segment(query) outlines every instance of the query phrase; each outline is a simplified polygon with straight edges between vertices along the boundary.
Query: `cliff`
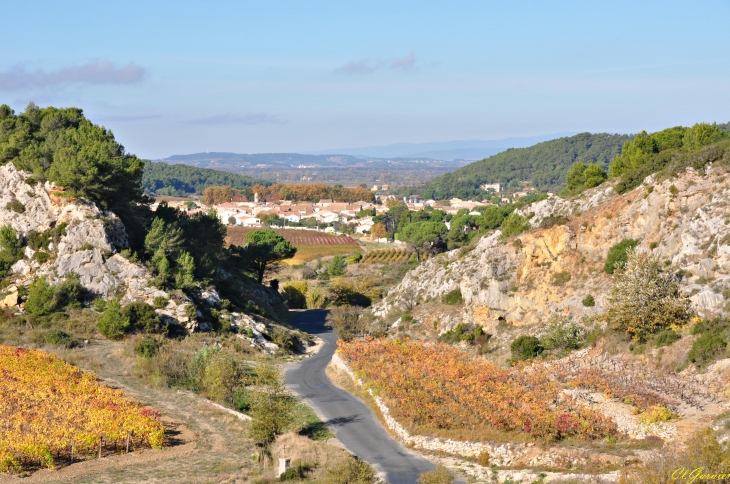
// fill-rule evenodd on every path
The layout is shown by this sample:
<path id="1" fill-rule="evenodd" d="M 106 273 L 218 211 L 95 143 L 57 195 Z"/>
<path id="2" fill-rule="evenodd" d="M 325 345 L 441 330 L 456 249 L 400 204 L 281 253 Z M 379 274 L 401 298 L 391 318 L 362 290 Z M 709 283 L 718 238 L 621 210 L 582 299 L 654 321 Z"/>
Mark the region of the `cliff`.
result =
<path id="1" fill-rule="evenodd" d="M 527 206 L 522 212 L 536 228 L 506 241 L 500 240 L 500 231 L 485 236 L 473 247 L 451 251 L 433 258 L 414 269 L 373 309 L 376 315 L 386 317 L 412 305 L 411 301 L 425 302 L 439 298 L 450 291 L 460 289 L 464 302 L 461 318 L 449 316 L 450 308 L 431 308 L 433 317 L 443 316 L 442 331 L 464 320 L 492 328 L 501 317 L 515 325 L 531 325 L 545 320 L 551 311 L 562 311 L 579 317 L 598 314 L 605 310 L 606 297 L 612 286 L 612 276 L 602 272 L 608 250 L 623 239 L 640 239 L 639 247 L 654 251 L 677 273 L 682 274 L 682 289 L 690 295 L 695 310 L 702 316 L 711 317 L 728 311 L 723 291 L 730 287 L 730 191 L 727 172 L 708 166 L 703 175 L 689 168 L 675 178 L 657 181 L 650 175 L 639 187 L 623 195 L 617 195 L 612 187 L 604 185 L 586 192 L 579 199 L 569 200 L 555 197 Z M 589 294 L 594 296 L 595 306 L 586 308 L 581 301 Z M 548 226 L 551 221 L 561 221 L 563 225 Z"/>

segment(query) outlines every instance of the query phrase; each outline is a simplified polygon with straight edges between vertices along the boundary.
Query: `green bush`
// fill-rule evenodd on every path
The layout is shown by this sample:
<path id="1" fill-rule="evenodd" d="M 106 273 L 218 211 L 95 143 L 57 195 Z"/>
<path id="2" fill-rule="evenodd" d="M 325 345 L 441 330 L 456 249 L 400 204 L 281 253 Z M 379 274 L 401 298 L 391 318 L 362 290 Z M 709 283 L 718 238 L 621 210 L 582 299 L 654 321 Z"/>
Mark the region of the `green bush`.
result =
<path id="1" fill-rule="evenodd" d="M 504 239 L 521 233 L 532 228 L 527 218 L 521 216 L 514 212 L 513 212 L 505 218 L 501 224 L 500 228 L 502 232 L 501 237 Z"/>
<path id="2" fill-rule="evenodd" d="M 449 305 L 458 305 L 463 303 L 463 297 L 460 288 L 457 288 L 445 294 L 442 298 L 442 303 Z"/>
<path id="3" fill-rule="evenodd" d="M 56 308 L 55 289 L 48 281 L 47 277 L 43 276 L 33 281 L 28 288 L 28 296 L 25 305 L 25 310 L 33 316 L 42 316 L 51 313 Z"/>
<path id="4" fill-rule="evenodd" d="M 659 333 L 656 337 L 654 341 L 656 347 L 668 346 L 672 344 L 677 340 L 681 339 L 681 335 L 674 331 L 670 330 L 666 330 Z"/>
<path id="5" fill-rule="evenodd" d="M 331 277 L 344 276 L 347 272 L 347 268 L 346 263 L 344 259 L 341 255 L 335 255 L 328 265 L 327 272 Z"/>
<path id="6" fill-rule="evenodd" d="M 41 265 L 45 264 L 51 258 L 51 254 L 48 252 L 42 250 L 38 250 L 33 254 L 32 259 L 37 262 Z"/>
<path id="7" fill-rule="evenodd" d="M 79 275 L 74 272 L 71 272 L 66 275 L 65 280 L 56 287 L 55 292 L 56 307 L 59 309 L 68 307 L 71 308 L 80 308 L 85 295 L 86 295 L 86 291 L 82 284 L 81 284 Z"/>
<path id="8" fill-rule="evenodd" d="M 250 411 L 251 405 L 251 390 L 244 388 L 235 391 L 233 395 L 233 404 L 235 409 L 240 412 L 246 413 Z"/>
<path id="9" fill-rule="evenodd" d="M 124 306 L 121 311 L 122 316 L 129 320 L 129 327 L 126 331 L 136 331 L 144 333 L 161 333 L 166 331 L 166 326 L 164 325 L 155 311 L 150 305 L 142 302 L 134 302 Z"/>
<path id="10" fill-rule="evenodd" d="M 623 267 L 626 263 L 628 259 L 628 251 L 637 247 L 640 242 L 640 239 L 625 239 L 610 248 L 604 266 L 604 271 L 609 274 L 613 274 L 618 269 Z"/>
<path id="11" fill-rule="evenodd" d="M 158 352 L 159 344 L 153 339 L 149 338 L 145 338 L 140 341 L 134 346 L 134 351 L 136 354 L 145 358 L 151 358 L 155 356 Z"/>
<path id="12" fill-rule="evenodd" d="M 571 274 L 566 271 L 559 272 L 553 273 L 552 278 L 551 284 L 554 286 L 562 286 L 571 280 Z"/>
<path id="13" fill-rule="evenodd" d="M 166 307 L 169 302 L 169 299 L 163 296 L 158 296 L 154 298 L 152 306 L 156 309 L 162 309 Z"/>
<path id="14" fill-rule="evenodd" d="M 534 336 L 524 335 L 520 335 L 511 343 L 510 348 L 513 361 L 519 361 L 534 358 L 540 355 L 545 350 L 538 338 Z"/>
<path id="15" fill-rule="evenodd" d="M 69 347 L 72 345 L 73 341 L 70 335 L 60 330 L 51 330 L 45 335 L 45 339 L 46 343 L 57 346 Z"/>
<path id="16" fill-rule="evenodd" d="M 717 333 L 710 332 L 701 335 L 694 343 L 686 359 L 698 368 L 705 366 L 721 356 L 724 352 L 727 345 L 727 342 L 723 336 Z"/>
<path id="17" fill-rule="evenodd" d="M 553 313 L 548 320 L 547 328 L 540 338 L 540 344 L 543 348 L 552 350 L 565 351 L 575 350 L 580 348 L 585 344 L 587 336 L 585 329 L 573 319 L 573 317 L 557 313 Z"/>
<path id="18" fill-rule="evenodd" d="M 18 200 L 14 198 L 11 201 L 6 204 L 6 209 L 20 214 L 25 212 L 25 207 L 23 203 Z"/>
<path id="19" fill-rule="evenodd" d="M 108 301 L 106 308 L 99 318 L 97 324 L 97 328 L 102 335 L 110 339 L 121 339 L 130 327 L 130 322 L 129 317 L 122 314 L 122 307 L 118 300 L 113 299 Z"/>
<path id="20" fill-rule="evenodd" d="M 595 305 L 595 300 L 593 295 L 589 294 L 582 301 L 583 306 L 588 307 L 594 307 Z"/>
<path id="21" fill-rule="evenodd" d="M 287 469 L 280 475 L 280 481 L 282 482 L 290 480 L 301 480 L 301 477 L 298 470 L 294 468 L 291 467 Z"/>

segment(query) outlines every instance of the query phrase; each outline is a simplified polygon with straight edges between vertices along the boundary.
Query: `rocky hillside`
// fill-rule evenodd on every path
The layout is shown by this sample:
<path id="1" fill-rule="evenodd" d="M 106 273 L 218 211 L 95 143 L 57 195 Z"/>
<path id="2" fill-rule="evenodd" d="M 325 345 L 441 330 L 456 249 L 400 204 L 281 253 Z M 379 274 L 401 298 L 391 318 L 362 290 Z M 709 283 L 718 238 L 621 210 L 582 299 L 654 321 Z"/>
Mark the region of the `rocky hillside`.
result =
<path id="1" fill-rule="evenodd" d="M 34 249 L 27 245 L 23 257 L 12 266 L 10 280 L 14 283 L 0 292 L 0 306 L 9 307 L 19 304 L 19 289 L 41 276 L 47 276 L 51 283 L 58 283 L 71 273 L 78 273 L 81 283 L 92 296 L 107 299 L 117 297 L 123 303 L 142 302 L 152 304 L 155 298 L 162 297 L 168 300 L 167 307 L 155 310 L 169 324 L 180 325 L 191 331 L 210 329 L 207 323 L 198 321 L 192 301 L 179 291 L 169 293 L 157 288 L 151 283 L 153 276 L 142 264 L 128 260 L 119 252 L 129 246 L 125 227 L 114 213 L 101 210 L 96 204 L 66 196 L 62 189 L 49 182 L 32 184 L 30 173 L 18 170 L 11 164 L 0 166 L 0 226 L 11 225 L 24 240 L 56 236 L 56 241 L 51 240 L 45 247 Z M 247 287 L 240 290 L 249 293 L 249 297 L 273 316 L 277 314 L 274 308 L 282 306 L 274 292 L 264 287 L 254 289 Z M 235 312 L 231 314 L 231 325 L 250 327 L 254 335 L 253 342 L 265 349 L 266 340 L 258 337 L 265 328 L 245 314 Z M 198 293 L 199 304 L 215 305 L 220 298 L 213 287 Z M 221 270 L 219 276 L 233 285 L 240 285 L 241 281 Z"/>
<path id="2" fill-rule="evenodd" d="M 517 326 L 534 324 L 545 320 L 551 311 L 560 311 L 579 316 L 599 314 L 605 310 L 606 297 L 612 286 L 612 276 L 603 272 L 603 268 L 609 248 L 625 239 L 640 239 L 639 247 L 653 251 L 682 276 L 682 290 L 690 294 L 694 308 L 701 316 L 712 317 L 730 310 L 722 293 L 730 288 L 730 191 L 727 172 L 709 165 L 703 175 L 689 168 L 673 179 L 656 180 L 651 176 L 645 179 L 642 185 L 623 195 L 616 194 L 613 188 L 604 184 L 574 200 L 552 197 L 523 209 L 523 215 L 529 215 L 532 227 L 539 227 L 508 240 L 501 240 L 499 231 L 483 237 L 475 246 L 445 253 L 425 262 L 409 273 L 374 310 L 377 315 L 387 318 L 413 306 L 413 301 L 424 302 L 436 299 L 453 290 L 460 289 L 464 301 L 462 314 L 456 314 L 448 305 L 440 315 L 442 331 L 464 320 L 490 328 L 503 318 Z M 595 297 L 595 306 L 585 307 L 581 301 L 589 294 Z"/>

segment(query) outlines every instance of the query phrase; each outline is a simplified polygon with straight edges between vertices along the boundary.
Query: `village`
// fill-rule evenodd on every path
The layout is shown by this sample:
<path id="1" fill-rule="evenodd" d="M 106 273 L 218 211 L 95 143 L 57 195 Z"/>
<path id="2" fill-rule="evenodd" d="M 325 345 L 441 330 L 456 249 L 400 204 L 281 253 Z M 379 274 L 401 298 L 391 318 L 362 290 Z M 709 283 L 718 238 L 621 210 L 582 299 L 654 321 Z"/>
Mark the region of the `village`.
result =
<path id="1" fill-rule="evenodd" d="M 324 231 L 328 233 L 357 234 L 368 237 L 375 222 L 373 218 L 388 212 L 390 207 L 397 203 L 404 203 L 411 211 L 430 210 L 441 210 L 453 216 L 466 209 L 470 215 L 482 215 L 476 208 L 511 203 L 535 192 L 531 189 L 502 193 L 500 183 L 482 184 L 482 189 L 493 195 L 491 201 L 478 201 L 453 198 L 449 200 L 428 200 L 416 195 L 401 197 L 385 192 L 387 185 L 373 186 L 372 190 L 375 195 L 375 202 L 361 201 L 348 203 L 325 199 L 314 201 L 295 201 L 275 199 L 264 199 L 255 192 L 253 202 L 240 195 L 235 195 L 227 202 L 209 206 L 199 200 L 160 198 L 152 207 L 153 211 L 161 200 L 165 199 L 169 206 L 192 214 L 214 209 L 222 223 L 231 226 L 256 227 L 269 226 L 278 226 L 295 229 Z"/>

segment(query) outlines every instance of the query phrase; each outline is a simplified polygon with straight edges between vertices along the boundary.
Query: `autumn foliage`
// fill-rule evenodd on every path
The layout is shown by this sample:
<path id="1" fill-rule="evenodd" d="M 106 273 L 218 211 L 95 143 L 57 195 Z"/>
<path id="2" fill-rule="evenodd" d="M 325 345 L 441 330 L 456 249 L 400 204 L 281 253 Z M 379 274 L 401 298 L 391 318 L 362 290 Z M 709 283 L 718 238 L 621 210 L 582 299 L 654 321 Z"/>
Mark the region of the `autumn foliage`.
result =
<path id="1" fill-rule="evenodd" d="M 339 341 L 340 352 L 359 376 L 383 398 L 397 420 L 417 432 L 431 430 L 438 435 L 439 430 L 480 428 L 486 424 L 495 430 L 524 432 L 536 438 L 549 441 L 571 436 L 588 439 L 602 438 L 617 432 L 615 423 L 598 412 L 582 406 L 562 391 L 566 386 L 552 378 L 549 367 L 541 364 L 504 369 L 482 359 L 475 359 L 456 348 L 445 344 L 422 343 L 409 340 L 402 342 L 367 337 L 348 342 Z"/>
<path id="2" fill-rule="evenodd" d="M 122 392 L 100 385 L 94 376 L 64 362 L 54 355 L 45 352 L 5 346 L 0 347 L 0 472 L 18 471 L 26 467 L 42 466 L 54 469 L 58 456 L 68 457 L 73 446 L 76 455 L 95 453 L 102 437 L 105 446 L 124 444 L 130 432 L 132 447 L 147 446 L 161 448 L 164 437 L 164 428 L 158 417 L 159 411 L 141 407 L 124 397 Z"/>

